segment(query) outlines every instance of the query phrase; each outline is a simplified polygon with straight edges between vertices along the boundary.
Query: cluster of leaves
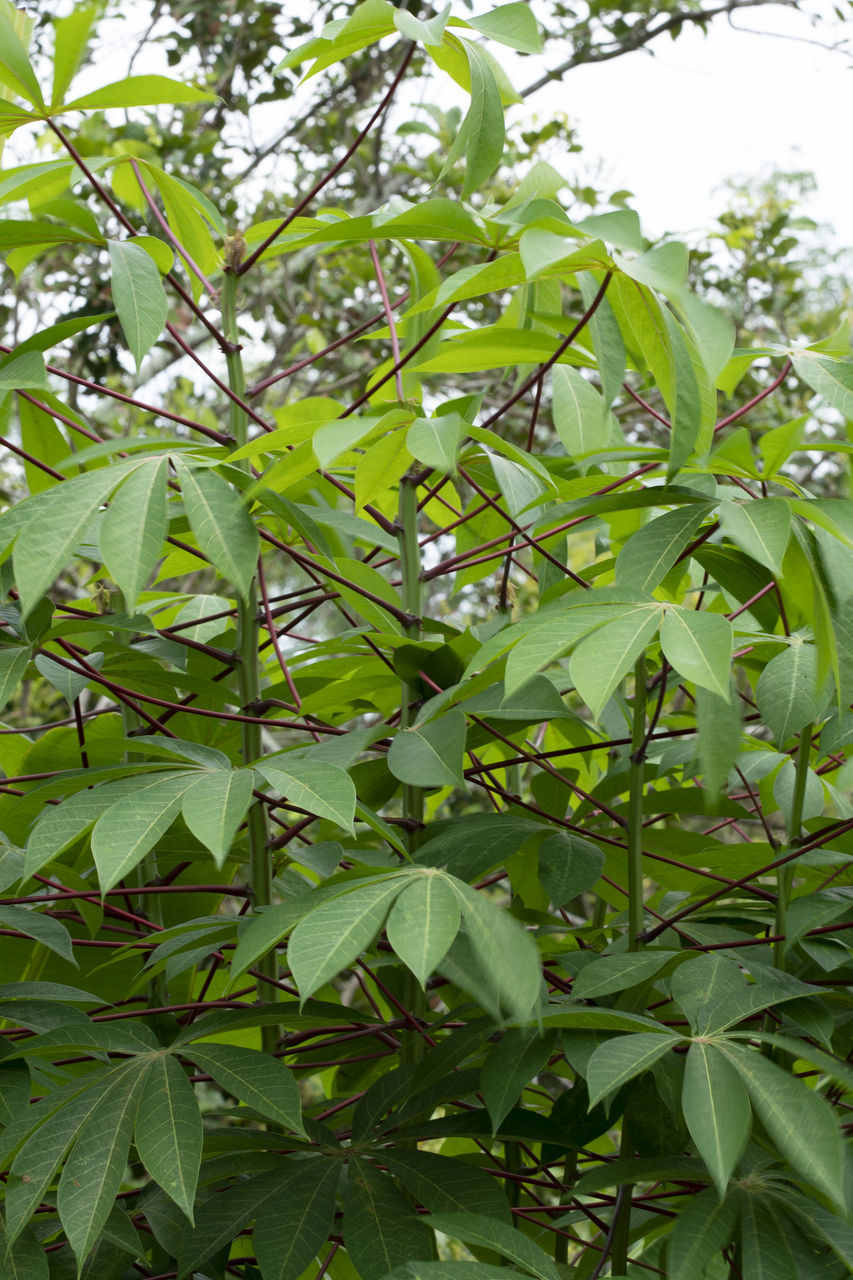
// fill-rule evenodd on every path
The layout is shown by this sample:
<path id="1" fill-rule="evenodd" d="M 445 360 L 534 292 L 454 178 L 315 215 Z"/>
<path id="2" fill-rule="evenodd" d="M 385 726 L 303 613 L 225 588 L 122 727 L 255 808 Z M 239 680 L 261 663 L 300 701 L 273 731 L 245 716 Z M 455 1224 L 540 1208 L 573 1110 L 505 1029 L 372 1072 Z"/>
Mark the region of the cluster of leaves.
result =
<path id="1" fill-rule="evenodd" d="M 480 15 L 363 0 L 286 54 L 282 70 L 319 74 L 378 46 L 394 71 L 379 105 L 354 122 L 344 154 L 289 211 L 237 229 L 198 173 L 176 174 L 132 146 L 97 155 L 79 146 L 79 113 L 215 104 L 210 92 L 155 74 L 76 94 L 70 88 L 98 13 L 81 7 L 57 23 L 53 81 L 47 96 L 28 54 L 27 22 L 0 3 L 0 128 L 53 138 L 40 160 L 2 171 L 0 246 L 13 273 L 33 271 L 60 246 L 67 257 L 56 322 L 2 348 L 2 441 L 20 463 L 21 499 L 1 514 L 0 833 L 0 1166 L 4 1171 L 2 1265 L 22 1280 L 155 1277 L 404 1280 L 667 1276 L 841 1280 L 853 1266 L 844 1123 L 850 1091 L 853 810 L 847 797 L 853 713 L 853 504 L 808 487 L 794 464 L 823 445 L 840 461 L 850 447 L 770 408 L 789 394 L 821 399 L 836 420 L 853 420 L 853 365 L 846 331 L 736 348 L 732 322 L 689 288 L 689 252 L 673 240 L 650 246 L 629 207 L 571 220 L 548 165 L 535 164 L 500 198 L 481 197 L 505 155 L 503 49 L 535 53 L 541 39 L 529 6 L 512 2 Z M 408 72 L 427 59 L 469 96 L 443 169 L 464 172 L 461 196 L 394 197 L 370 211 L 323 204 L 324 191 L 381 124 Z M 281 368 L 257 302 L 285 261 L 314 279 L 352 262 L 355 325 L 328 346 L 310 339 L 299 370 Z M 134 388 L 164 333 L 198 372 L 144 401 Z M 122 343 L 108 377 L 69 368 L 61 346 L 83 332 Z M 64 714 L 34 717 L 24 692 L 51 687 Z M 86 262 L 111 282 L 107 312 L 92 311 Z M 344 400 L 335 352 L 343 344 L 358 387 Z"/>

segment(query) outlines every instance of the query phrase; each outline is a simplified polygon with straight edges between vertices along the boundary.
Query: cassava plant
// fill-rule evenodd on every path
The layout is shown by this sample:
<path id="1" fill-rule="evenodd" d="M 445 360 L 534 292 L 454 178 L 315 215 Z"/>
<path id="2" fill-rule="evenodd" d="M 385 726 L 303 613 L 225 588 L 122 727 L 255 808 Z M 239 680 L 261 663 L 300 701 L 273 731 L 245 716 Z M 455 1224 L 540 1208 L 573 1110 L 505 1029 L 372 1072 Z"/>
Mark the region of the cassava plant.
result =
<path id="1" fill-rule="evenodd" d="M 853 1269 L 845 1132 L 851 1091 L 853 824 L 848 756 L 853 736 L 853 502 L 802 484 L 802 459 L 830 452 L 837 490 L 853 413 L 853 365 L 846 328 L 809 345 L 735 349 L 732 322 L 688 288 L 688 250 L 675 240 L 649 245 L 631 208 L 570 219 L 553 168 L 503 171 L 506 50 L 536 54 L 540 32 L 526 3 L 412 13 L 385 0 L 364 0 L 284 59 L 312 76 L 380 43 L 397 68 L 381 99 L 345 123 L 336 157 L 292 206 L 260 221 L 225 219 L 190 172 L 163 168 L 128 130 L 166 105 L 207 110 L 215 98 L 186 82 L 147 73 L 76 93 L 72 83 L 98 12 L 79 6 L 58 22 L 50 85 L 29 56 L 27 21 L 0 3 L 0 128 L 41 142 L 39 154 L 0 171 L 7 284 L 62 259 L 62 280 L 0 358 L 6 509 L 0 516 L 0 692 L 7 716 L 0 731 L 0 1158 L 3 1204 L 0 1274 L 18 1279 L 482 1280 L 665 1276 L 675 1280 L 840 1280 Z M 428 63 L 468 101 L 443 163 L 449 190 L 356 213 L 324 203 L 324 191 L 412 101 L 407 73 Z M 292 272 L 331 280 L 346 261 L 352 328 L 324 346 L 322 314 L 291 317 L 304 344 L 296 361 L 269 370 L 278 335 L 256 302 Z M 85 122 L 97 111 L 128 113 L 113 143 L 94 155 Z M 795 391 L 822 414 L 778 422 L 770 406 Z M 88 373 L 70 371 L 64 342 L 95 338 Z M 145 371 L 165 348 L 182 356 L 150 379 Z"/>

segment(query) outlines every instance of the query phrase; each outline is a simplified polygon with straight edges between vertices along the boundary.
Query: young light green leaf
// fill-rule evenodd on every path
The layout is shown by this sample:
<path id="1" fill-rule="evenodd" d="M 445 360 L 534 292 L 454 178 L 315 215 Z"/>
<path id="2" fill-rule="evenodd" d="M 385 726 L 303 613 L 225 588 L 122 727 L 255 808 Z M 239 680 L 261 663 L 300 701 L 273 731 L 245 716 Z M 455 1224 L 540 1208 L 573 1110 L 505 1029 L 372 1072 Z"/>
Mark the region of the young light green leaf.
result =
<path id="1" fill-rule="evenodd" d="M 167 308 L 165 293 L 160 274 L 150 256 L 131 241 L 110 241 L 108 245 L 112 272 L 112 290 L 113 302 L 129 347 L 138 369 L 143 357 L 158 339 L 166 322 Z"/>
<path id="2" fill-rule="evenodd" d="M 426 45 L 439 46 L 442 42 L 444 33 L 451 10 L 451 5 L 447 4 L 439 14 L 427 20 L 420 20 L 404 10 L 398 8 L 394 14 L 394 22 L 396 27 L 406 39 L 420 42 Z"/>
<path id="3" fill-rule="evenodd" d="M 672 1035 L 638 1033 L 614 1037 L 598 1047 L 591 1056 L 587 1065 L 587 1079 L 590 1109 L 608 1095 L 613 1093 L 624 1084 L 649 1068 L 679 1043 L 679 1038 Z"/>
<path id="4" fill-rule="evenodd" d="M 582 605 L 532 619 L 530 629 L 521 631 L 519 638 L 509 653 L 505 676 L 505 692 L 507 697 L 512 696 L 528 682 L 534 674 L 567 652 L 577 640 L 601 625 L 617 618 L 635 601 L 625 601 L 616 604 L 606 603 Z M 510 646 L 512 640 L 507 638 L 506 647 Z"/>
<path id="5" fill-rule="evenodd" d="M 606 407 L 601 395 L 581 373 L 570 366 L 557 364 L 552 370 L 552 410 L 555 429 L 569 457 L 576 457 L 600 448 L 608 441 L 610 430 Z"/>
<path id="6" fill-rule="evenodd" d="M 55 34 L 53 87 L 52 92 L 52 107 L 58 107 L 78 68 L 83 57 L 92 27 L 98 15 L 97 7 L 76 6 L 68 16 L 55 20 L 54 26 Z"/>
<path id="7" fill-rule="evenodd" d="M 790 536 L 791 524 L 791 512 L 788 503 L 783 498 L 769 498 L 757 500 L 740 502 L 723 501 L 720 505 L 720 525 L 733 542 L 754 559 L 765 566 L 776 576 L 781 576 L 783 560 Z"/>
<path id="8" fill-rule="evenodd" d="M 787 648 L 768 663 L 761 674 L 755 688 L 756 702 L 763 718 L 773 733 L 777 743 L 782 744 L 816 718 L 823 702 L 817 684 L 817 661 L 814 647 L 795 635 Z"/>
<path id="9" fill-rule="evenodd" d="M 408 1201 L 389 1179 L 362 1157 L 350 1160 L 347 1192 L 344 1205 L 343 1234 L 348 1253 L 357 1275 L 363 1280 L 380 1280 L 397 1266 L 415 1259 L 430 1259 L 433 1255 L 433 1239 L 429 1228 Z"/>
<path id="10" fill-rule="evenodd" d="M 244 819 L 252 799 L 253 783 L 252 770 L 211 770 L 200 777 L 185 793 L 182 802 L 182 815 L 189 829 L 210 851 L 218 867 L 222 866 L 230 851 L 237 832 Z"/>
<path id="11" fill-rule="evenodd" d="M 599 628 L 579 644 L 572 657 L 569 667 L 570 677 L 580 695 L 589 707 L 593 717 L 597 719 L 620 682 L 632 667 L 657 630 L 663 613 L 660 607 L 645 605 L 626 607 L 621 617 Z"/>
<path id="12" fill-rule="evenodd" d="M 459 137 L 464 137 L 466 172 L 461 197 L 466 200 L 491 176 L 500 162 L 503 153 L 505 138 L 504 116 L 500 93 L 493 68 L 485 53 L 475 44 L 465 41 L 464 46 L 470 69 L 470 105 L 460 130 Z M 445 166 L 445 172 L 455 161 L 452 150 Z"/>
<path id="13" fill-rule="evenodd" d="M 403 887 L 405 881 L 395 876 L 390 883 L 384 878 L 326 902 L 301 920 L 294 930 L 288 948 L 288 960 L 303 1002 L 339 972 L 349 966 L 373 941 L 382 926 L 391 904 Z"/>
<path id="14" fill-rule="evenodd" d="M 424 989 L 427 979 L 445 955 L 458 931 L 460 922 L 460 910 L 457 898 L 452 889 L 440 873 L 428 871 L 403 890 L 391 909 L 386 925 L 388 940 L 396 953 L 416 976 Z"/>
<path id="15" fill-rule="evenodd" d="M 526 3 L 511 3 L 504 4 L 481 16 L 468 19 L 468 25 L 474 28 L 486 37 L 523 53 L 539 53 L 542 49 L 541 35 L 534 15 Z"/>
<path id="16" fill-rule="evenodd" d="M 126 609 L 130 612 L 162 553 L 167 529 L 166 483 L 168 462 L 164 456 L 144 462 L 120 485 L 113 495 L 100 527 L 100 544 L 105 566 L 123 594 Z"/>
<path id="17" fill-rule="evenodd" d="M 155 1057 L 148 1068 L 139 1101 L 135 1127 L 135 1140 L 139 1157 L 150 1175 L 193 1222 L 193 1204 L 201 1161 L 203 1140 L 202 1121 L 194 1091 L 177 1059 L 166 1053 Z"/>
<path id="18" fill-rule="evenodd" d="M 406 447 L 413 457 L 423 464 L 443 474 L 453 474 L 456 470 L 456 455 L 460 440 L 467 424 L 460 414 L 453 412 L 429 418 L 415 418 L 406 435 Z"/>
<path id="19" fill-rule="evenodd" d="M 688 546 L 711 508 L 712 503 L 694 503 L 672 510 L 641 527 L 627 542 L 618 555 L 615 570 L 615 582 L 632 590 L 651 591 L 660 583 Z"/>
<path id="20" fill-rule="evenodd" d="M 751 1110 L 748 1097 L 737 1073 L 715 1045 L 698 1040 L 691 1044 L 687 1055 L 682 1096 L 683 1115 L 692 1138 L 710 1173 L 721 1199 L 725 1196 L 729 1180 L 747 1142 L 751 1126 Z"/>
<path id="21" fill-rule="evenodd" d="M 341 1171 L 341 1161 L 322 1158 L 299 1161 L 281 1178 L 274 1196 L 266 1201 L 263 1213 L 258 1214 L 253 1234 L 254 1247 L 264 1280 L 298 1280 L 327 1239 L 334 1220 L 337 1187 Z"/>
<path id="22" fill-rule="evenodd" d="M 853 419 L 853 366 L 849 362 L 818 357 L 810 352 L 802 352 L 792 355 L 792 362 L 796 373 L 813 390 L 822 396 L 848 419 Z"/>
<path id="23" fill-rule="evenodd" d="M 80 1267 L 104 1226 L 124 1177 L 135 1117 L 147 1069 L 134 1067 L 122 1073 L 102 1095 L 96 1108 L 83 1123 L 60 1178 L 57 1193 L 57 1210 L 71 1247 Z"/>
<path id="24" fill-rule="evenodd" d="M 356 788 L 345 770 L 327 761 L 306 759 L 290 760 L 286 755 L 275 758 L 271 763 L 261 762 L 256 766 L 287 801 L 318 816 L 327 818 L 353 833 L 356 801 Z"/>
<path id="25" fill-rule="evenodd" d="M 45 106 L 37 78 L 27 55 L 27 49 L 17 33 L 13 20 L 15 9 L 10 5 L 0 9 L 0 64 L 6 72 L 4 82 L 19 92 L 24 98 L 38 109 L 44 110 Z M 4 103 L 4 111 L 13 104 Z"/>
<path id="26" fill-rule="evenodd" d="M 158 775 L 142 781 L 128 794 L 115 801 L 97 820 L 92 835 L 92 852 L 97 869 L 102 893 L 113 887 L 142 860 L 171 825 L 180 810 L 184 795 L 197 779 L 197 772 L 175 773 L 165 777 Z"/>
<path id="27" fill-rule="evenodd" d="M 433 719 L 398 732 L 392 741 L 388 754 L 388 766 L 393 776 L 405 784 L 424 787 L 465 786 L 465 781 L 462 769 L 466 735 L 466 721 L 462 710 L 452 710 Z"/>
<path id="28" fill-rule="evenodd" d="M 200 548 L 229 582 L 246 598 L 256 571 L 260 545 L 258 533 L 237 491 L 216 473 L 208 469 L 192 472 L 181 463 L 176 462 L 186 513 Z"/>
<path id="29" fill-rule="evenodd" d="M 20 353 L 13 352 L 0 363 L 0 392 L 29 389 L 48 390 L 47 373 L 44 359 L 40 352 L 31 350 Z"/>
<path id="30" fill-rule="evenodd" d="M 469 1244 L 496 1251 L 502 1256 L 511 1260 L 524 1271 L 540 1280 L 559 1280 L 559 1269 L 546 1252 L 529 1237 L 500 1220 L 480 1214 L 466 1213 L 443 1213 L 430 1216 L 428 1220 L 433 1229 Z"/>
<path id="31" fill-rule="evenodd" d="M 184 81 L 179 81 L 160 75 L 142 75 L 128 77 L 104 86 L 63 105 L 62 111 L 89 109 L 130 108 L 128 107 L 207 102 L 214 100 L 214 94 L 198 89 Z"/>
<path id="32" fill-rule="evenodd" d="M 760 1054 L 730 1041 L 721 1042 L 721 1048 L 741 1077 L 755 1112 L 769 1135 L 794 1170 L 829 1197 L 844 1213 L 843 1164 L 841 1140 L 833 1112 L 826 1100 L 809 1087 Z"/>
<path id="33" fill-rule="evenodd" d="M 673 605 L 667 608 L 661 628 L 660 641 L 664 655 L 679 675 L 727 700 L 730 696 L 733 635 L 731 623 L 722 615 L 688 609 Z"/>
<path id="34" fill-rule="evenodd" d="M 481 1072 L 482 1094 L 491 1119 L 493 1133 L 497 1132 L 507 1114 L 517 1104 L 525 1086 L 530 1083 L 547 1062 L 553 1050 L 555 1039 L 555 1033 L 543 1033 L 537 1028 L 510 1028 L 498 1043 L 490 1048 Z"/>
<path id="35" fill-rule="evenodd" d="M 680 1206 L 669 1241 L 668 1261 L 671 1272 L 681 1280 L 704 1280 L 707 1266 L 731 1239 L 737 1214 L 736 1204 L 733 1198 L 721 1202 L 712 1188 L 691 1196 Z"/>
<path id="36" fill-rule="evenodd" d="M 181 1051 L 203 1071 L 209 1073 L 221 1087 L 261 1115 L 288 1129 L 304 1134 L 299 1090 L 293 1074 L 279 1060 L 257 1050 L 229 1044 L 202 1043 L 188 1045 Z"/>

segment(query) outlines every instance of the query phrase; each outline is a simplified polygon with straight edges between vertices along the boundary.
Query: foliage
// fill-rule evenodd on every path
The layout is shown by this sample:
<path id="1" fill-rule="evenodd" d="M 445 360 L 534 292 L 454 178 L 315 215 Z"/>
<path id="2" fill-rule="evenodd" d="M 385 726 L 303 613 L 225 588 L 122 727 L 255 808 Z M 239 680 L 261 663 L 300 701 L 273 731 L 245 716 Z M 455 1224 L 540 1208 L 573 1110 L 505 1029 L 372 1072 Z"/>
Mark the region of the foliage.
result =
<path id="1" fill-rule="evenodd" d="M 57 22 L 52 73 L 20 14 L 0 4 L 0 125 L 8 136 L 29 125 L 46 140 L 38 160 L 2 170 L 0 241 L 10 273 L 44 288 L 46 321 L 2 348 L 3 442 L 21 465 L 7 479 L 19 498 L 2 513 L 0 884 L 0 1167 L 4 1168 L 3 1267 L 15 1277 L 432 1280 L 662 1275 L 841 1279 L 853 1265 L 843 1121 L 852 1084 L 850 977 L 853 505 L 812 485 L 802 463 L 828 452 L 843 493 L 853 381 L 848 332 L 776 331 L 756 343 L 691 287 L 685 245 L 647 242 L 631 207 L 569 217 L 555 170 L 537 158 L 514 180 L 505 165 L 506 50 L 537 52 L 541 37 L 529 6 L 510 2 L 482 15 L 365 0 L 288 50 L 280 74 L 337 74 L 373 54 L 391 68 L 380 102 L 359 103 L 341 154 L 291 204 L 238 226 L 218 155 L 200 145 L 197 171 L 156 135 L 164 107 L 190 122 L 221 107 L 206 87 L 147 73 L 100 87 L 73 86 L 98 11 L 79 7 Z M 432 112 L 433 191 L 414 185 L 348 209 L 329 197 L 385 125 L 400 87 L 428 61 L 466 93 L 465 113 Z M 260 56 L 268 10 L 259 6 L 235 51 L 225 94 Z M 202 5 L 181 5 L 205 68 Z M 775 409 L 801 396 L 796 418 Z"/>

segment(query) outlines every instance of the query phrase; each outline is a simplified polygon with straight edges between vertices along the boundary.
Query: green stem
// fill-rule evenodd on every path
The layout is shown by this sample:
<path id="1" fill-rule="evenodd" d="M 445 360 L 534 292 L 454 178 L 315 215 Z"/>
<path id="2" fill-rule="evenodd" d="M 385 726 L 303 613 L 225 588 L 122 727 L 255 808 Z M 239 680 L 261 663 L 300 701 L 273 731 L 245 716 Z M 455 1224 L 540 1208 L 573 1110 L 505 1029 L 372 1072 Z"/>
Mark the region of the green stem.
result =
<path id="1" fill-rule="evenodd" d="M 615 1219 L 613 1226 L 611 1257 L 611 1275 L 616 1276 L 623 1276 L 627 1274 L 633 1191 L 633 1185 L 624 1184 L 620 1189 L 615 1208 Z M 620 1159 L 629 1159 L 635 1155 L 634 1146 L 623 1130 L 620 1148 Z"/>
<path id="2" fill-rule="evenodd" d="M 803 809 L 810 757 L 811 739 L 814 727 L 810 722 L 801 731 L 795 766 L 795 784 L 788 824 L 785 853 L 791 853 L 802 832 Z M 788 910 L 795 872 L 794 863 L 788 863 L 781 870 L 777 888 L 775 931 L 780 940 L 774 944 L 774 962 L 776 969 L 786 968 L 786 943 L 785 938 Z"/>
<path id="3" fill-rule="evenodd" d="M 640 938 L 644 925 L 643 893 L 642 834 L 646 715 L 646 694 L 645 653 L 636 660 L 634 676 L 634 700 L 629 782 L 628 827 L 627 836 L 628 842 L 629 950 L 634 951 L 640 948 Z"/>
<path id="4" fill-rule="evenodd" d="M 564 1191 L 561 1197 L 561 1202 L 565 1204 L 567 1209 L 572 1199 L 572 1189 L 577 1179 L 578 1171 L 578 1150 L 572 1150 L 567 1153 L 564 1161 L 563 1182 Z M 554 1261 L 559 1264 L 568 1264 L 568 1257 L 569 1239 L 568 1234 L 556 1236 L 554 1252 Z"/>
<path id="5" fill-rule="evenodd" d="M 246 598 L 239 597 L 237 619 L 238 683 L 240 704 L 244 709 L 258 702 L 261 693 L 258 663 L 259 635 L 259 602 L 254 580 Z M 234 237 L 226 251 L 226 270 L 222 292 L 223 332 L 231 347 L 226 353 L 229 387 L 241 399 L 245 397 L 246 384 L 237 323 L 237 295 L 240 240 Z M 263 806 L 256 802 L 250 807 L 247 817 L 250 880 L 255 909 L 272 904 L 272 861 L 267 847 L 268 837 L 266 814 Z M 261 725 L 242 723 L 241 728 L 241 753 L 244 765 L 248 766 L 262 754 Z M 247 414 L 239 404 L 231 400 L 229 429 L 239 449 L 247 442 L 248 430 Z M 277 962 L 274 950 L 258 961 L 258 973 L 273 979 L 277 978 Z M 262 1044 L 265 1051 L 273 1052 L 277 1046 L 279 1027 L 266 1025 L 262 1030 Z M 270 984 L 264 984 L 269 992 L 276 998 L 276 988 Z M 236 464 L 249 473 L 249 460 Z"/>
<path id="6" fill-rule="evenodd" d="M 418 542 L 417 482 L 413 476 L 406 475 L 400 485 L 397 527 L 401 566 L 401 592 L 404 609 L 412 620 L 405 627 L 406 633 L 414 642 L 420 638 L 421 630 L 420 616 L 421 608 L 420 550 Z M 419 845 L 424 814 L 424 793 L 421 787 L 404 783 L 402 795 L 402 816 L 406 820 L 405 839 L 408 852 L 412 855 Z M 403 1001 L 408 1012 L 420 1021 L 425 1018 L 427 1010 L 426 994 L 413 974 L 405 970 Z M 425 1045 L 422 1035 L 412 1032 L 402 1037 L 400 1056 L 402 1063 L 418 1061 L 423 1055 Z M 406 730 L 414 722 L 416 711 L 412 704 L 412 689 L 404 679 L 401 688 L 400 730 Z"/>

